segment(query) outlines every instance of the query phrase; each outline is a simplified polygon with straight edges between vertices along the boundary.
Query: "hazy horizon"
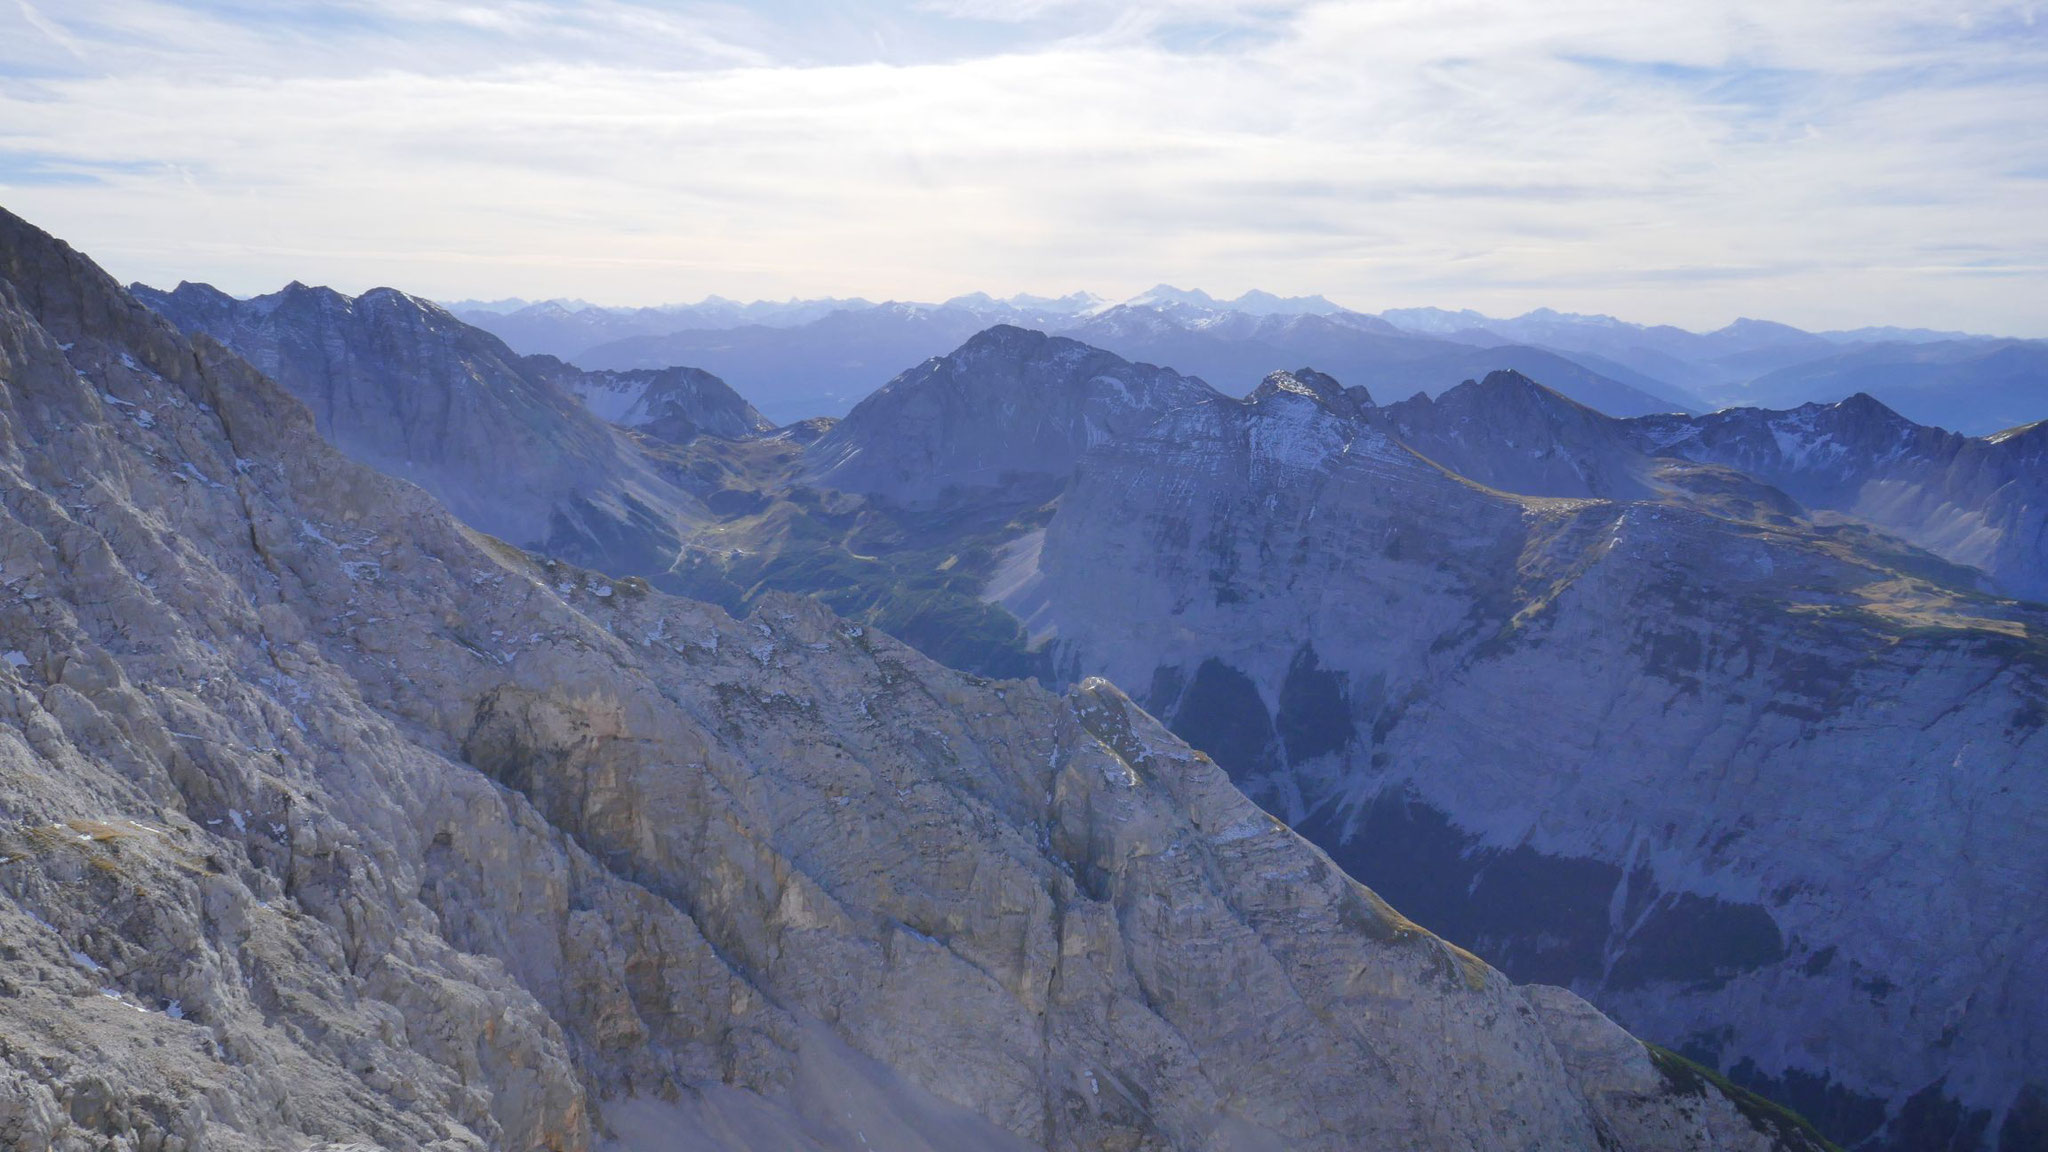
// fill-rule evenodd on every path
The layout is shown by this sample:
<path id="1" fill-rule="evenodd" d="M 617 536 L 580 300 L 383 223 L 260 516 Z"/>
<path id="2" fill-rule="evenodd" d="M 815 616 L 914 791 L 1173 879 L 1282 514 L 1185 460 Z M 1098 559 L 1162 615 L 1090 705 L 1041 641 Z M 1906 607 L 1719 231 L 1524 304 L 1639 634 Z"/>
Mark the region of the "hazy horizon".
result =
<path id="1" fill-rule="evenodd" d="M 574 298 L 637 306 L 704 297 L 942 300 L 991 286 L 1055 297 L 1080 284 L 1119 299 L 1166 280 L 1229 298 L 1247 289 L 1324 296 L 1361 312 L 1430 305 L 1511 317 L 1539 307 L 1710 330 L 1745 315 L 1821 330 L 1893 325 L 2048 337 L 2048 29 L 2033 3 L 1969 3 L 1931 14 L 1919 5 L 1715 2 L 1649 9 L 1305 0 L 1027 0 L 854 0 L 722 4 L 547 0 L 516 4 L 195 0 L 18 0 L 0 9 L 0 202 L 92 253 L 123 281 L 206 281 L 243 296 L 299 280 L 355 292 L 386 284 L 433 299 Z"/>
<path id="2" fill-rule="evenodd" d="M 647 303 L 613 303 L 560 296 L 538 297 L 434 297 L 408 292 L 446 308 L 482 311 L 516 300 L 520 308 L 549 303 L 604 310 L 665 309 L 683 310 L 720 302 L 737 307 L 770 306 L 815 303 L 827 300 L 874 305 L 898 304 L 922 307 L 943 307 L 958 299 L 981 293 L 1002 304 L 1021 296 L 1036 296 L 1051 300 L 1075 294 L 1094 294 L 1107 307 L 1135 301 L 1147 293 L 1118 298 L 1084 288 L 1062 293 L 1004 293 L 979 289 L 939 299 L 915 300 L 860 293 L 838 297 L 738 297 L 712 292 L 692 299 L 664 300 Z M 1371 311 L 1350 306 L 1326 293 L 1307 292 L 1293 293 L 1272 292 L 1256 287 L 1230 294 L 1161 283 L 1157 286 L 1204 293 L 1225 307 L 1247 293 L 1262 291 L 1281 298 L 1318 296 L 1346 311 L 1375 316 L 1385 312 L 1434 309 L 1448 313 L 1479 312 L 1489 321 L 1513 321 L 1535 312 L 1551 312 L 1566 318 L 1607 319 L 1650 327 L 1664 323 L 1626 315 L 1570 312 L 1541 305 L 1516 313 L 1489 312 L 1457 306 L 1428 304 L 1398 305 Z M 1864 324 L 1809 330 L 1820 334 L 1886 328 L 1926 331 L 1952 331 L 1958 335 L 2027 340 L 2043 338 L 1983 329 L 1937 329 L 1927 325 Z M 1742 315 L 1708 326 L 1672 325 L 1704 334 L 1743 321 L 1780 322 L 1776 317 Z M 385 288 L 406 291 L 402 285 L 380 284 L 354 290 L 323 284 L 351 296 Z M 282 291 L 288 284 L 250 292 L 230 292 L 235 298 L 245 300 Z M 168 290 L 177 285 L 173 282 L 148 286 Z"/>

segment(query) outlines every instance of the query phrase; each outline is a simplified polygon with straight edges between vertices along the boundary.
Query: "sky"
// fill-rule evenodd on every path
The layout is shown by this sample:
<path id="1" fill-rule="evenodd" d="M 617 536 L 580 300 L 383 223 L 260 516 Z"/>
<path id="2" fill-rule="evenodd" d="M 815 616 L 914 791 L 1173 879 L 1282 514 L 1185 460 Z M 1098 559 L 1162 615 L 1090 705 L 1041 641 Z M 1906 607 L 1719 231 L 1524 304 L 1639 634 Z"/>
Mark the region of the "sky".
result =
<path id="1" fill-rule="evenodd" d="M 1820 329 L 1891 323 L 2048 338 L 2048 3 L 1867 0 L 1545 0 L 777 0 L 728 4 L 621 0 L 0 0 L 0 205 L 67 239 L 119 276 L 165 286 L 190 278 L 246 295 L 298 280 L 357 291 L 384 284 L 434 298 L 569 297 L 614 304 L 828 295 L 933 300 L 971 291 L 1131 295 L 1162 281 L 1232 297 L 1247 289 L 1323 295 L 1360 310 L 1429 305 L 1511 315 L 1540 306 L 1706 329 L 1749 315 Z"/>

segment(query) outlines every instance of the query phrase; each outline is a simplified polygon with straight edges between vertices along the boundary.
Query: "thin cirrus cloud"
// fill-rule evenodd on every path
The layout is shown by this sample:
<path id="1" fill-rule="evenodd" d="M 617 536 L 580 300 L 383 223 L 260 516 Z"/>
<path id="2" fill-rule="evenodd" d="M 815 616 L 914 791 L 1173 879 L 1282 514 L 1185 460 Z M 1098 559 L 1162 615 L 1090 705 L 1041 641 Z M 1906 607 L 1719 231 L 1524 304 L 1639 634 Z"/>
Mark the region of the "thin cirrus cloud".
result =
<path id="1" fill-rule="evenodd" d="M 2048 336 L 2048 259 L 2048 26 L 2031 5 L 1727 0 L 1657 7 L 1568 0 L 1538 7 L 1497 0 L 1022 0 L 765 0 L 755 3 L 216 0 L 0 0 L 0 201 L 92 251 L 118 275 L 160 282 L 203 278 L 246 293 L 298 278 L 358 289 L 385 282 L 440 297 L 561 296 L 627 303 L 724 296 L 845 295 L 931 299 L 969 290 L 1127 293 L 1164 279 L 1230 294 L 1252 287 L 1323 294 L 1362 308 L 1432 303 L 1507 312 L 1543 305 L 1706 327 L 1746 313 L 1820 327 L 1894 322 Z"/>

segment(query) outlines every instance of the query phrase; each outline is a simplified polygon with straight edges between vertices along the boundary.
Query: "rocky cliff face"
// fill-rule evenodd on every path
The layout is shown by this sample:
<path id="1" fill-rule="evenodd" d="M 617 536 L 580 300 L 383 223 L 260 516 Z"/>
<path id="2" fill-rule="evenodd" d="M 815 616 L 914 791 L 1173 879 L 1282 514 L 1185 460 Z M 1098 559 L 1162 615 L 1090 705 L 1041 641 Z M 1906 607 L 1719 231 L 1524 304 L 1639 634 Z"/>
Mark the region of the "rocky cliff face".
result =
<path id="1" fill-rule="evenodd" d="M 1978 439 L 1911 422 L 1865 394 L 1829 405 L 1811 404 L 1782 413 L 1737 408 L 1690 420 L 1650 419 L 1640 429 L 1646 445 L 1663 454 L 1729 465 L 1777 486 L 1808 507 L 1840 512 L 1879 526 L 1952 561 L 1981 569 L 2005 593 L 2048 602 L 2048 421 Z"/>
<path id="2" fill-rule="evenodd" d="M 549 357 L 517 358 L 496 338 L 464 324 L 433 304 L 384 288 L 351 298 L 328 289 L 294 285 L 276 294 L 239 302 L 205 285 L 186 284 L 167 294 L 137 287 L 136 294 L 188 333 L 205 333 L 232 349 L 307 403 L 322 434 L 352 457 L 380 471 L 419 483 L 469 524 L 507 540 L 616 573 L 657 573 L 671 564 L 687 532 L 710 517 L 696 496 L 651 465 L 629 437 L 584 406 L 571 386 L 608 406 L 630 389 L 637 400 L 654 397 L 637 415 L 678 433 L 703 421 L 748 427 L 756 422 L 736 395 L 713 395 L 709 413 L 688 398 L 713 391 L 698 381 L 651 373 L 591 380 Z"/>
<path id="3" fill-rule="evenodd" d="M 1977 439 L 1910 422 L 1867 395 L 1780 412 L 1731 408 L 1703 416 L 1659 416 L 1619 421 L 1589 410 L 1516 373 L 1500 372 L 1430 400 L 1424 396 L 1374 410 L 1368 417 L 1420 454 L 1478 482 L 1520 495 L 1655 498 L 1662 490 L 1653 475 L 1674 458 L 1729 468 L 1784 493 L 1799 510 L 1838 513 L 1891 533 L 1956 564 L 1978 569 L 1990 589 L 2036 600 L 2048 600 L 2048 422 Z"/>
<path id="4" fill-rule="evenodd" d="M 1365 412 L 1365 416 L 1414 452 L 1460 476 L 1503 491 L 1532 496 L 1624 498 L 1648 497 L 1657 490 L 1649 478 L 1655 466 L 1628 422 L 1614 419 L 1573 401 L 1517 372 L 1500 370 L 1479 381 L 1469 380 L 1433 399 L 1423 394 Z M 1684 417 L 1670 417 L 1670 424 L 1683 423 Z"/>
<path id="5" fill-rule="evenodd" d="M 320 442 L 307 408 L 231 354 L 185 339 L 63 245 L 0 213 L 0 652 L 0 1144 L 20 1149 L 498 1148 L 946 1148 L 1801 1148 L 1801 1130 L 1633 1040 L 1563 989 L 1523 989 L 1403 918 L 1250 803 L 1215 769 L 1099 680 L 1065 695 L 955 675 L 800 600 L 775 601 L 748 621 L 522 554 L 463 528 L 421 492 L 354 464 Z"/>
<path id="6" fill-rule="evenodd" d="M 1978 595 L 1937 559 L 1850 523 L 1816 524 L 1779 489 L 1721 464 L 1653 454 L 1674 446 L 1504 375 L 1430 404 L 1359 411 L 1287 382 L 1174 410 L 1142 433 L 1099 443 L 1083 455 L 1046 529 L 1015 542 L 990 588 L 1048 647 L 1061 677 L 1100 675 L 1145 688 L 1144 703 L 1361 878 L 1521 978 L 1573 986 L 1625 1022 L 1793 1099 L 1842 1139 L 1911 1148 L 1972 1148 L 2035 1138 L 2048 1024 L 2047 937 L 2032 909 L 2048 877 L 2047 656 L 2040 610 Z"/>

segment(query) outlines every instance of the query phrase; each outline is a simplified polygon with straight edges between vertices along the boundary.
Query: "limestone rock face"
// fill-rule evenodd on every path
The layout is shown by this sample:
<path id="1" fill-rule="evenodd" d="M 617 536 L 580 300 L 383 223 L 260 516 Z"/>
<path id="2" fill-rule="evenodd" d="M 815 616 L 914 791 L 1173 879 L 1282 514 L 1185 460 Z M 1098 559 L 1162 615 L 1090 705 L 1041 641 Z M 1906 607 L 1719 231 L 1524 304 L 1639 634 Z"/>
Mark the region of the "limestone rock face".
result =
<path id="1" fill-rule="evenodd" d="M 1777 486 L 1808 507 L 1840 512 L 1886 529 L 1949 560 L 1983 570 L 2004 593 L 2048 602 L 2048 420 L 1979 439 L 1916 424 L 1861 393 L 1831 405 L 1810 404 L 1783 413 L 1735 408 L 1690 420 L 1654 418 L 1642 422 L 1641 432 L 1658 453 L 1735 467 Z"/>
<path id="2" fill-rule="evenodd" d="M 12 1149 L 335 1149 L 848 1148 L 868 1146 L 868 1129 L 930 1149 L 1800 1148 L 1809 1138 L 1752 1121 L 1736 1098 L 1669 1073 L 1645 1078 L 1630 1041 L 1502 975 L 1409 922 L 1274 820 L 1107 683 L 1088 680 L 1066 695 L 952 674 L 803 600 L 773 599 L 748 620 L 523 554 L 463 527 L 421 491 L 368 470 L 324 445 L 304 404 L 214 343 L 187 340 L 65 246 L 0 213 L 0 951 L 0 1144 Z"/>
<path id="3" fill-rule="evenodd" d="M 1142 433 L 1097 444 L 1082 456 L 1046 528 L 1012 544 L 990 591 L 1026 623 L 1063 678 L 1101 676 L 1140 688 L 1145 705 L 1397 906 L 1523 979 L 1573 987 L 1637 1033 L 1688 1049 L 1812 1112 L 1837 1134 L 1913 1147 L 1947 1115 L 1961 1147 L 1995 1143 L 2048 1057 L 2048 935 L 2034 909 L 2048 879 L 2048 660 L 2041 609 L 1972 593 L 1953 567 L 1855 524 L 1815 524 L 1782 490 L 1722 465 L 1654 454 L 1640 427 L 1565 405 L 1508 442 L 1488 423 L 1498 410 L 1451 395 L 1426 408 L 1351 410 L 1311 388 L 1275 387 L 1173 410 Z M 1523 381 L 1491 380 L 1509 413 L 1550 403 Z M 1462 439 L 1472 458 L 1497 461 L 1484 485 L 1449 469 Z M 1988 460 L 1999 443 L 1957 452 Z"/>
<path id="4" fill-rule="evenodd" d="M 1866 395 L 1779 412 L 1737 407 L 1702 416 L 1662 415 L 1621 421 L 1591 411 L 1514 372 L 1499 372 L 1430 400 L 1423 396 L 1375 410 L 1369 417 L 1416 452 L 1474 481 L 1522 495 L 1632 499 L 1661 498 L 1665 486 L 1655 476 L 1673 458 L 1730 469 L 1779 490 L 1805 511 L 1838 513 L 1879 528 L 1957 564 L 1979 569 L 1989 587 L 2009 595 L 2048 601 L 2048 421 L 1977 439 L 1913 423 Z"/>
<path id="5" fill-rule="evenodd" d="M 1657 491 L 1648 478 L 1654 466 L 1631 429 L 1635 426 L 1574 402 L 1517 372 L 1499 371 L 1432 397 L 1421 395 L 1373 410 L 1367 417 L 1414 452 L 1463 477 L 1503 491 L 1532 496 L 1644 499 Z"/>
<path id="6" fill-rule="evenodd" d="M 669 565 L 688 531 L 710 518 L 699 499 L 652 466 L 628 436 L 578 399 L 586 391 L 603 403 L 631 388 L 644 404 L 639 416 L 675 432 L 697 429 L 704 420 L 748 429 L 758 418 L 728 388 L 712 414 L 677 398 L 678 389 L 704 391 L 702 382 L 650 373 L 594 380 L 550 357 L 516 357 L 496 338 L 462 323 L 432 303 L 383 288 L 356 297 L 296 284 L 271 295 L 240 302 L 205 285 L 184 284 L 171 293 L 137 288 L 139 296 L 187 332 L 212 336 L 286 387 L 310 408 L 320 432 L 351 457 L 381 471 L 420 484 L 469 524 L 521 546 L 535 547 L 619 574 L 657 572 Z"/>

